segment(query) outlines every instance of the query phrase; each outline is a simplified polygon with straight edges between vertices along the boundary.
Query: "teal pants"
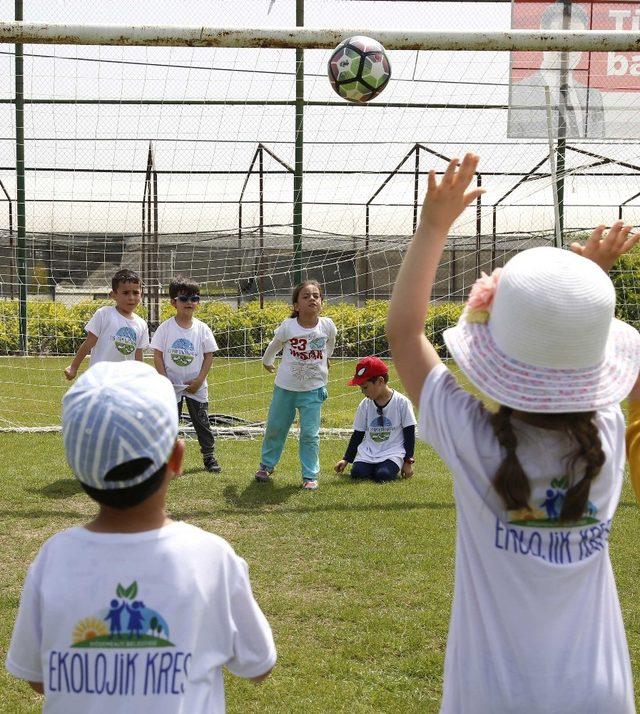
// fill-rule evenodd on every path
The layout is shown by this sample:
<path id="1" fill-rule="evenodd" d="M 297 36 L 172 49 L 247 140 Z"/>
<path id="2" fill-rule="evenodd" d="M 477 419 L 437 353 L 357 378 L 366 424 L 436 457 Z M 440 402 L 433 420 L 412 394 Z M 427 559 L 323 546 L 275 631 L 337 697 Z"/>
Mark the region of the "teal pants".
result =
<path id="1" fill-rule="evenodd" d="M 295 418 L 296 408 L 299 413 L 300 432 L 299 443 L 299 453 L 303 479 L 316 479 L 319 472 L 319 436 L 321 407 L 327 396 L 327 390 L 323 387 L 309 391 L 297 392 L 275 386 L 268 415 L 261 455 L 261 463 L 269 469 L 275 468 L 281 456 L 289 430 Z"/>

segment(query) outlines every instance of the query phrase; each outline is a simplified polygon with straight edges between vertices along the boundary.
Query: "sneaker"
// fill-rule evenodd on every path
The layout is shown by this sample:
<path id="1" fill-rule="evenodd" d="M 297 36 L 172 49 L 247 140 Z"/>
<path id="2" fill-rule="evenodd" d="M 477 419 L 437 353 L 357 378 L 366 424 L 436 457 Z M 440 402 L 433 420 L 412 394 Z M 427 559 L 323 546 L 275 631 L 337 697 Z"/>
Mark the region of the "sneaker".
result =
<path id="1" fill-rule="evenodd" d="M 271 475 L 275 469 L 270 469 L 261 463 L 259 468 L 255 474 L 255 480 L 259 482 L 267 482 L 271 481 Z"/>
<path id="2" fill-rule="evenodd" d="M 204 458 L 204 467 L 206 471 L 216 473 L 220 473 L 222 469 L 214 455 Z"/>
<path id="3" fill-rule="evenodd" d="M 317 480 L 313 479 L 304 479 L 303 481 L 302 488 L 306 490 L 310 490 L 314 491 L 318 489 L 319 485 Z"/>

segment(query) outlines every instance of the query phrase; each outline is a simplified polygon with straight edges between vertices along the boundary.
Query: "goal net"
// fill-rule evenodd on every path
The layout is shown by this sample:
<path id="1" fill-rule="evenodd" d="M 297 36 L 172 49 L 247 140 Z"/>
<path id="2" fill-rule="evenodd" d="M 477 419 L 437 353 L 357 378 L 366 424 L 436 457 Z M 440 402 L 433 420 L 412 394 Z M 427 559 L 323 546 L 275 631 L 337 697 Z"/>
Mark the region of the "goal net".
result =
<path id="1" fill-rule="evenodd" d="M 317 278 L 325 293 L 324 311 L 339 328 L 322 428 L 330 435 L 349 430 L 359 394 L 345 385 L 361 355 L 389 356 L 384 331 L 387 304 L 402 257 L 418 221 L 429 170 L 443 171 L 449 159 L 472 149 L 482 156 L 477 180 L 487 192 L 467 210 L 449 237 L 436 281 L 427 332 L 443 353 L 441 331 L 457 319 L 468 290 L 481 271 L 490 272 L 518 251 L 537 245 L 563 245 L 585 238 L 591 228 L 620 218 L 636 224 L 640 191 L 639 63 L 629 48 L 595 52 L 573 47 L 511 51 L 480 48 L 485 33 L 530 28 L 571 33 L 638 30 L 639 15 L 631 4 L 593 2 L 328 2 L 305 4 L 304 27 L 428 28 L 445 39 L 452 25 L 473 35 L 475 50 L 463 49 L 452 35 L 450 49 L 386 49 L 393 76 L 384 91 L 367 105 L 351 104 L 334 93 L 326 73 L 331 49 L 284 49 L 277 38 L 267 47 L 138 46 L 60 43 L 22 45 L 23 111 L 16 99 L 16 45 L 0 44 L 0 401 L 0 429 L 59 428 L 61 399 L 68 386 L 62 373 L 84 337 L 84 327 L 99 305 L 108 304 L 111 276 L 122 267 L 139 271 L 144 284 L 143 314 L 152 329 L 173 313 L 166 294 L 170 278 L 180 273 L 200 282 L 203 301 L 198 316 L 210 325 L 220 346 L 209 378 L 210 412 L 219 435 L 259 434 L 270 402 L 273 377 L 261 368 L 260 357 L 280 321 L 289 314 L 291 289 L 300 279 Z M 84 25 L 212 25 L 269 30 L 296 26 L 296 4 L 279 0 L 241 3 L 191 2 L 188 23 L 175 2 L 124 3 L 117 0 L 101 8 L 36 5 L 24 21 Z M 622 317 L 638 319 L 634 256 L 616 272 Z M 19 181 L 25 181 L 25 233 L 19 235 Z M 15 167 L 21 115 L 24 127 L 24 170 Z"/>

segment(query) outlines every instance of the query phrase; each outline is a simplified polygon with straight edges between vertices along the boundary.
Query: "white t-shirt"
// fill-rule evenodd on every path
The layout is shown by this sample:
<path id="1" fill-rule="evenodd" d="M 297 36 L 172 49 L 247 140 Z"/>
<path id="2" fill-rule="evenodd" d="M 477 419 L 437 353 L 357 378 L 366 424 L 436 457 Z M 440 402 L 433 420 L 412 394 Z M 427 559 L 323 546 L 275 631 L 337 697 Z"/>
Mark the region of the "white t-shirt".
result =
<path id="1" fill-rule="evenodd" d="M 135 359 L 135 349 L 143 349 L 149 346 L 149 336 L 147 322 L 134 313 L 131 319 L 125 317 L 113 306 L 105 306 L 98 309 L 85 326 L 85 331 L 93 333 L 98 339 L 90 354 L 90 366 L 102 361 L 109 361 L 116 362 Z"/>
<path id="2" fill-rule="evenodd" d="M 7 670 L 19 678 L 43 683 L 45 695 L 44 714 L 111 714 L 119 711 L 140 714 L 192 714 L 225 712 L 222 666 L 247 679 L 267 672 L 276 662 L 276 653 L 269 625 L 253 597 L 246 564 L 223 539 L 186 523 L 176 522 L 157 530 L 131 534 L 103 534 L 76 527 L 57 534 L 45 543 L 28 571 L 7 660 Z"/>
<path id="3" fill-rule="evenodd" d="M 203 402 L 208 402 L 208 384 L 206 378 L 199 390 L 193 394 L 187 393 L 185 382 L 196 378 L 200 372 L 206 353 L 212 353 L 218 351 L 218 346 L 211 330 L 205 323 L 196 318 L 192 318 L 192 325 L 189 329 L 181 327 L 173 317 L 160 324 L 151 341 L 151 347 L 162 352 L 167 376 L 174 386 L 178 402 L 183 395 L 196 401 Z"/>
<path id="4" fill-rule="evenodd" d="M 404 439 L 403 428 L 417 424 L 410 399 L 394 390 L 392 397 L 383 409 L 382 424 L 374 401 L 366 397 L 361 402 L 356 411 L 353 427 L 354 431 L 365 432 L 363 440 L 358 447 L 355 460 L 367 463 L 379 463 L 386 460 L 392 460 L 401 468 L 405 457 Z"/>
<path id="5" fill-rule="evenodd" d="M 635 712 L 629 654 L 608 549 L 608 538 L 621 490 L 625 456 L 625 424 L 619 405 L 600 411 L 596 417 L 606 461 L 591 487 L 587 511 L 581 522 L 571 527 L 556 521 L 562 505 L 567 459 L 575 448 L 566 436 L 512 419 L 518 440 L 517 454 L 531 485 L 530 512 L 506 512 L 490 481 L 504 458 L 482 403 L 459 387 L 447 367 L 440 364 L 429 373 L 420 396 L 419 436 L 433 446 L 453 473 L 457 518 L 455 592 L 445 662 L 442 714 L 500 714 L 508 712 L 582 714 L 629 714 Z"/>
<path id="6" fill-rule="evenodd" d="M 279 325 L 263 356 L 263 364 L 267 366 L 273 365 L 277 354 L 282 350 L 282 359 L 275 380 L 276 386 L 293 391 L 309 391 L 326 386 L 328 379 L 328 370 L 327 361 L 333 353 L 337 331 L 336 326 L 330 318 L 320 316 L 315 327 L 309 328 L 302 327 L 296 318 L 287 318 Z"/>

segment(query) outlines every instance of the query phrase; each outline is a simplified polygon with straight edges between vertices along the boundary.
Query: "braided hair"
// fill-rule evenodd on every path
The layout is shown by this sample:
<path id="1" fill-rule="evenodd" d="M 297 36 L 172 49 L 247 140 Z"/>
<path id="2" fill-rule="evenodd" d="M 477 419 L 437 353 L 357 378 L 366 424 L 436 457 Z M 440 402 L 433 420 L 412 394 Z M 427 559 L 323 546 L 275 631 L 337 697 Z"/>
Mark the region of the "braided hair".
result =
<path id="1" fill-rule="evenodd" d="M 560 520 L 566 522 L 572 522 L 581 519 L 587 506 L 591 484 L 600 472 L 605 460 L 599 433 L 595 421 L 595 412 L 589 412 L 554 414 L 526 414 L 526 421 L 532 425 L 565 433 L 575 442 L 576 448 L 570 458 L 566 476 L 569 486 L 564 497 Z M 530 484 L 517 455 L 517 438 L 511 422 L 513 409 L 501 405 L 497 413 L 492 415 L 491 422 L 496 438 L 505 451 L 505 456 L 493 479 L 493 485 L 508 511 L 528 507 L 531 490 Z M 582 466 L 583 470 L 581 477 L 578 472 Z"/>
<path id="2" fill-rule="evenodd" d="M 493 482 L 494 487 L 502 499 L 507 510 L 513 510 L 527 507 L 531 493 L 530 484 L 516 453 L 517 439 L 511 423 L 511 415 L 513 410 L 509 407 L 501 406 L 496 414 L 492 415 L 492 424 L 496 438 L 505 451 L 505 457 L 494 475 Z"/>

